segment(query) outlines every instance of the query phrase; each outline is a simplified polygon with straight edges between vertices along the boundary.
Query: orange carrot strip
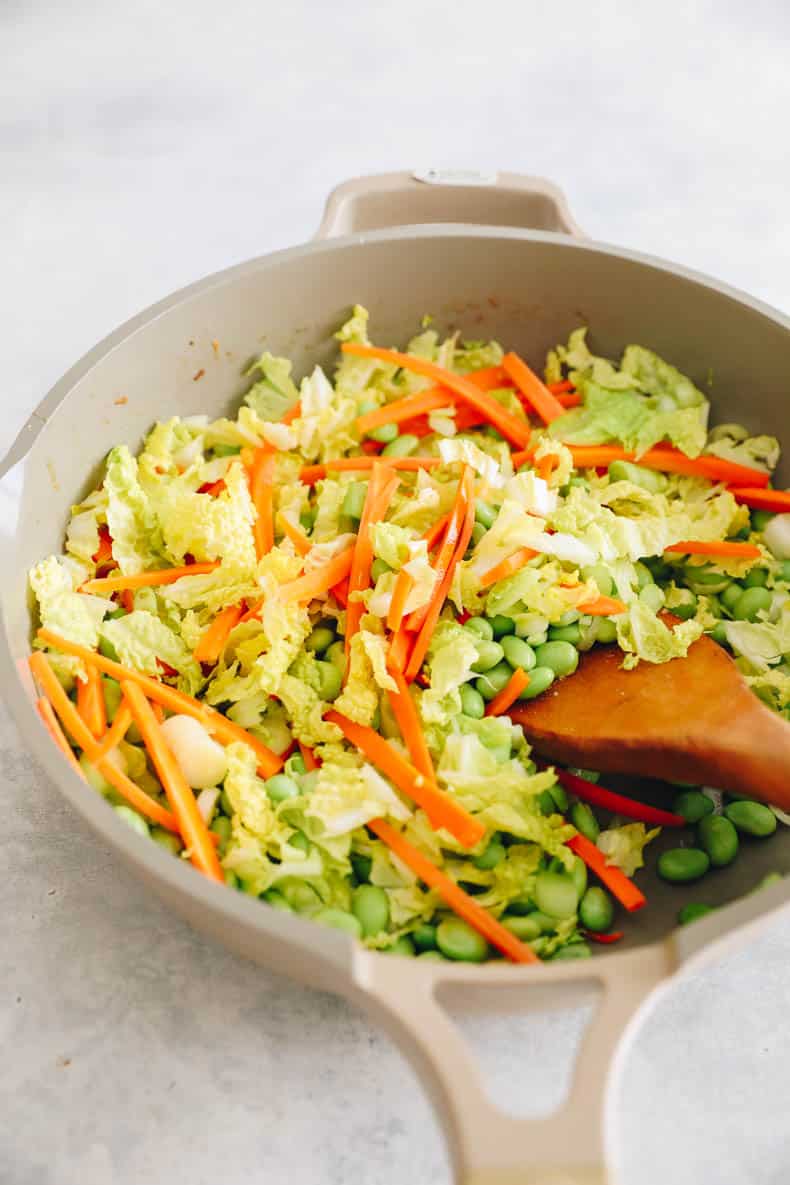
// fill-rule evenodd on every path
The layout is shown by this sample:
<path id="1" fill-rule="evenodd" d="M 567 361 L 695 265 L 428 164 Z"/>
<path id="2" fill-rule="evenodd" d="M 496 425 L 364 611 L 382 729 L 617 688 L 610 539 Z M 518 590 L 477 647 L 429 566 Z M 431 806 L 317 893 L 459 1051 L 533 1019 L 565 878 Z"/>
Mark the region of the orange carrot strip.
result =
<path id="1" fill-rule="evenodd" d="M 536 469 L 537 476 L 546 482 L 554 468 L 557 459 L 554 454 L 546 454 L 537 462 Z"/>
<path id="2" fill-rule="evenodd" d="M 428 613 L 413 646 L 405 672 L 407 681 L 413 681 L 418 674 L 423 662 L 440 614 L 451 585 L 455 567 L 464 554 L 472 534 L 475 518 L 474 514 L 475 510 L 472 486 L 472 478 L 471 471 L 467 469 L 465 474 L 466 494 L 466 512 L 455 552 L 437 591 L 433 596 Z M 449 537 L 453 526 L 452 521 L 447 530 Z"/>
<path id="3" fill-rule="evenodd" d="M 415 847 L 398 831 L 383 819 L 379 818 L 368 822 L 367 826 L 375 834 L 425 883 L 437 892 L 452 910 L 481 934 L 493 945 L 514 962 L 524 964 L 541 961 L 528 945 L 517 938 Z"/>
<path id="4" fill-rule="evenodd" d="M 342 458 L 324 463 L 303 467 L 300 473 L 300 480 L 306 484 L 312 484 L 326 477 L 328 472 L 342 471 L 367 470 L 372 468 L 375 462 L 397 470 L 413 471 L 438 467 L 442 462 L 438 457 L 424 457 L 380 458 L 375 455 Z"/>
<path id="5" fill-rule="evenodd" d="M 392 497 L 400 482 L 398 475 L 387 475 L 385 470 L 380 466 L 374 466 L 366 495 L 349 574 L 349 596 L 346 612 L 345 653 L 350 654 L 351 640 L 358 630 L 365 608 L 363 602 L 352 599 L 352 594 L 360 592 L 370 587 L 370 571 L 373 560 L 373 547 L 370 531 L 370 526 L 384 518 Z"/>
<path id="6" fill-rule="evenodd" d="M 681 541 L 664 548 L 665 552 L 695 555 L 730 556 L 740 558 L 758 559 L 761 555 L 760 549 L 756 546 L 745 542 L 729 541 Z"/>
<path id="7" fill-rule="evenodd" d="M 630 912 L 640 909 L 646 904 L 646 898 L 639 888 L 616 866 L 607 864 L 605 855 L 598 849 L 596 845 L 581 834 L 576 834 L 566 845 L 587 865 L 626 909 Z"/>
<path id="8" fill-rule="evenodd" d="M 129 707 L 141 733 L 147 750 L 163 786 L 173 813 L 178 821 L 180 833 L 190 853 L 192 863 L 210 879 L 224 884 L 224 876 L 206 824 L 198 808 L 195 797 L 162 732 L 149 703 L 139 686 L 132 681 L 123 681 L 121 685 Z"/>
<path id="9" fill-rule="evenodd" d="M 532 460 L 537 449 L 539 442 L 535 441 L 519 452 L 513 452 L 511 455 L 511 461 L 515 469 Z"/>
<path id="10" fill-rule="evenodd" d="M 393 590 L 391 601 L 387 617 L 387 627 L 394 632 L 398 632 L 403 620 L 405 605 L 414 586 L 414 578 L 405 568 L 401 568 L 397 576 Z"/>
<path id="11" fill-rule="evenodd" d="M 254 528 L 257 555 L 259 559 L 271 550 L 274 544 L 273 499 L 273 483 L 275 460 L 275 453 L 271 446 L 265 445 L 256 449 L 251 470 L 249 475 L 250 493 L 257 512 Z"/>
<path id="12" fill-rule="evenodd" d="M 420 721 L 416 706 L 402 671 L 392 664 L 388 670 L 397 685 L 397 691 L 388 690 L 389 700 L 400 731 L 413 765 L 433 782 L 435 778 L 434 767 Z"/>
<path id="13" fill-rule="evenodd" d="M 583 614 L 593 616 L 612 616 L 626 612 L 627 606 L 621 600 L 607 596 L 600 596 L 594 600 L 578 606 L 578 611 Z"/>
<path id="14" fill-rule="evenodd" d="M 388 662 L 397 669 L 403 671 L 406 665 L 410 649 L 414 638 L 402 625 L 393 636 L 388 654 Z"/>
<path id="15" fill-rule="evenodd" d="M 592 468 L 605 467 L 617 460 L 631 461 L 641 466 L 662 471 L 704 477 L 713 482 L 725 482 L 732 485 L 766 486 L 769 480 L 769 473 L 734 463 L 710 454 L 703 454 L 695 458 L 689 458 L 679 450 L 663 446 L 657 446 L 638 456 L 618 446 L 611 445 L 591 446 L 581 446 L 569 445 L 575 467 L 580 468 Z"/>
<path id="16" fill-rule="evenodd" d="M 248 446 L 246 447 L 242 447 L 239 454 L 239 458 L 243 467 L 248 471 L 248 476 L 253 466 L 255 457 L 255 450 Z"/>
<path id="17" fill-rule="evenodd" d="M 175 817 L 141 789 L 116 767 L 107 757 L 97 758 L 98 746 L 73 704 L 66 694 L 43 653 L 37 652 L 29 658 L 29 664 L 36 680 L 51 703 L 65 729 L 103 776 L 132 807 L 159 825 L 175 833 L 179 831 Z"/>
<path id="18" fill-rule="evenodd" d="M 467 467 L 464 467 L 457 488 L 455 503 L 447 521 L 447 529 L 438 552 L 433 561 L 432 566 L 436 575 L 434 589 L 438 591 L 448 567 L 452 560 L 466 513 L 466 506 L 468 491 Z M 431 600 L 424 605 L 410 613 L 405 623 L 407 629 L 414 631 L 420 630 L 430 610 Z"/>
<path id="19" fill-rule="evenodd" d="M 301 416 L 301 403 L 298 399 L 283 415 L 281 418 L 280 423 L 288 425 L 293 422 L 293 420 Z"/>
<path id="20" fill-rule="evenodd" d="M 107 725 L 106 710 L 100 673 L 91 663 L 86 666 L 86 680 L 77 679 L 77 708 L 81 717 L 96 739 L 100 739 L 106 731 Z"/>
<path id="21" fill-rule="evenodd" d="M 355 420 L 355 425 L 360 435 L 365 435 L 378 427 L 392 423 L 399 423 L 414 416 L 421 415 L 437 409 L 454 405 L 453 393 L 441 387 L 434 387 L 422 392 L 399 399 L 360 416 Z"/>
<path id="22" fill-rule="evenodd" d="M 763 489 L 746 487 L 747 488 L 731 488 L 730 491 L 738 502 L 753 508 L 766 510 L 770 512 L 781 513 L 790 512 L 790 490 Z"/>
<path id="23" fill-rule="evenodd" d="M 310 540 L 300 526 L 298 526 L 290 521 L 285 515 L 281 514 L 279 518 L 279 524 L 282 530 L 284 536 L 288 538 L 293 544 L 298 554 L 304 556 L 311 550 L 312 544 Z"/>
<path id="24" fill-rule="evenodd" d="M 152 710 L 158 722 L 163 723 L 165 719 L 165 714 L 164 709 L 160 703 L 153 701 L 151 703 Z"/>
<path id="25" fill-rule="evenodd" d="M 345 578 L 351 568 L 354 546 L 350 545 L 319 568 L 280 586 L 279 595 L 282 600 L 289 601 L 307 602 L 327 592 Z M 260 609 L 261 601 L 255 610 Z"/>
<path id="26" fill-rule="evenodd" d="M 572 391 L 567 393 L 561 393 L 554 395 L 565 411 L 582 405 L 582 397 L 577 391 Z"/>
<path id="27" fill-rule="evenodd" d="M 213 664 L 217 662 L 227 640 L 229 634 L 241 618 L 243 611 L 242 604 L 227 607 L 218 613 L 211 624 L 201 637 L 193 653 L 194 659 L 200 663 Z"/>
<path id="28" fill-rule="evenodd" d="M 126 575 L 120 574 L 87 581 L 80 588 L 79 592 L 105 596 L 119 590 L 130 590 L 144 587 L 166 585 L 172 583 L 185 576 L 205 574 L 215 570 L 220 565 L 218 561 L 191 564 L 162 570 L 153 570 L 135 574 Z"/>
<path id="29" fill-rule="evenodd" d="M 501 561 L 483 574 L 480 580 L 480 589 L 486 588 L 497 582 L 515 574 L 519 571 L 532 559 L 541 553 L 527 547 L 522 547 L 510 556 Z"/>
<path id="30" fill-rule="evenodd" d="M 565 410 L 548 388 L 517 354 L 510 352 L 503 358 L 503 367 L 515 384 L 517 389 L 529 405 L 547 425 L 563 414 Z"/>
<path id="31" fill-rule="evenodd" d="M 512 445 L 523 448 L 529 439 L 530 429 L 528 424 L 503 407 L 494 397 L 474 384 L 468 377 L 463 377 L 424 359 L 407 354 L 346 341 L 341 348 L 343 352 L 380 360 L 420 374 L 449 389 L 485 416 Z"/>
<path id="32" fill-rule="evenodd" d="M 46 696 L 41 696 L 36 700 L 36 705 L 43 722 L 51 736 L 75 772 L 81 777 L 83 781 L 87 781 L 84 773 L 77 760 L 74 752 L 66 737 L 49 700 Z"/>
<path id="33" fill-rule="evenodd" d="M 485 716 L 495 716 L 504 715 L 507 711 L 518 698 L 522 692 L 529 684 L 529 675 L 521 668 L 516 668 L 505 687 L 486 705 Z"/>
<path id="34" fill-rule="evenodd" d="M 132 722 L 131 712 L 126 701 L 122 699 L 118 707 L 111 726 L 102 739 L 95 752 L 94 762 L 105 756 L 118 745 L 125 736 Z"/>
<path id="35" fill-rule="evenodd" d="M 348 604 L 348 599 L 349 585 L 348 576 L 331 587 L 330 591 L 342 608 L 347 608 Z"/>
<path id="36" fill-rule="evenodd" d="M 297 742 L 299 750 L 303 759 L 306 768 L 309 772 L 319 768 L 319 764 L 314 755 L 313 750 L 301 742 Z"/>
<path id="37" fill-rule="evenodd" d="M 442 517 L 429 528 L 424 533 L 421 537 L 426 543 L 428 552 L 432 551 L 450 521 L 451 512 Z"/>
<path id="38" fill-rule="evenodd" d="M 334 710 L 325 713 L 324 719 L 337 725 L 348 741 L 401 790 L 425 810 L 434 829 L 444 828 L 466 847 L 474 846 L 485 833 L 485 825 L 471 815 L 453 799 L 403 757 L 373 729 L 356 723 Z"/>
<path id="39" fill-rule="evenodd" d="M 134 595 L 132 589 L 123 589 L 118 595 L 118 599 L 122 607 L 126 613 L 130 613 L 134 611 Z"/>
<path id="40" fill-rule="evenodd" d="M 238 742 L 246 744 L 255 751 L 261 776 L 267 778 L 279 771 L 283 763 L 282 759 L 259 740 L 208 705 L 155 679 L 136 671 L 66 639 L 46 629 L 39 629 L 37 637 L 52 648 L 77 657 L 88 663 L 94 663 L 99 669 L 117 680 L 132 680 L 142 687 L 147 697 L 172 712 L 189 715 L 198 720 L 223 744 Z"/>
<path id="41" fill-rule="evenodd" d="M 110 534 L 109 529 L 105 524 L 98 528 L 99 542 L 99 546 L 92 558 L 98 568 L 113 562 L 112 543 L 112 538 Z"/>
<path id="42" fill-rule="evenodd" d="M 561 381 L 549 383 L 545 384 L 547 388 L 553 395 L 558 396 L 564 393 L 574 391 L 574 387 L 571 381 L 566 379 Z"/>

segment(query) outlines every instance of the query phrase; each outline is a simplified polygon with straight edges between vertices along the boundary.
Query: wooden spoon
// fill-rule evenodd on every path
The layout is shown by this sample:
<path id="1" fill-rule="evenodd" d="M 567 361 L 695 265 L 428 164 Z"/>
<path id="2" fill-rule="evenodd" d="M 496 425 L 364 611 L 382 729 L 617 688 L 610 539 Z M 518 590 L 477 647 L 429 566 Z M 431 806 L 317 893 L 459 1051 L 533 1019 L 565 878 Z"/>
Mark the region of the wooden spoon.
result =
<path id="1" fill-rule="evenodd" d="M 622 651 L 616 646 L 599 646 L 582 656 L 576 674 L 557 683 L 537 699 L 511 709 L 510 714 L 540 755 L 583 768 L 709 785 L 738 792 L 790 811 L 790 724 L 766 707 L 750 690 L 732 660 L 719 645 L 704 635 L 690 647 L 687 657 L 659 665 L 641 661 L 633 671 L 622 670 Z"/>

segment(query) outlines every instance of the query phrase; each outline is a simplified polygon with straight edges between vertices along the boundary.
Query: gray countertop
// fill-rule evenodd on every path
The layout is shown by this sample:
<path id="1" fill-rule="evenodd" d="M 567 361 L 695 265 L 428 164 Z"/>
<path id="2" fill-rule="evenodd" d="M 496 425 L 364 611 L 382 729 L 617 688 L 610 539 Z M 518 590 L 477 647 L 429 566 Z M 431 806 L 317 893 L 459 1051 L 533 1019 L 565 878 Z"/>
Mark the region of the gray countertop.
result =
<path id="1" fill-rule="evenodd" d="M 36 4 L 8 0 L 0 9 L 0 308 L 4 314 L 2 450 L 52 382 L 93 343 L 135 311 L 199 275 L 311 235 L 331 185 L 356 173 L 439 165 L 543 173 L 565 186 L 578 221 L 593 236 L 655 252 L 712 273 L 783 308 L 790 308 L 790 158 L 775 131 L 790 98 L 786 51 L 790 20 L 782 4 L 665 6 L 528 2 L 442 5 L 406 0 L 397 5 L 224 3 Z M 0 716 L 0 756 L 5 802 L 2 1016 L 6 1067 L 0 1081 L 0 1180 L 15 1185 L 164 1185 L 298 1180 L 306 1185 L 448 1185 L 449 1172 L 439 1133 L 414 1076 L 388 1040 L 345 1004 L 244 963 L 191 932 L 144 891 L 72 814 L 24 750 L 4 712 Z M 776 1185 L 789 1179 L 787 979 L 790 918 L 776 920 L 738 954 L 678 983 L 649 1017 L 630 1057 L 620 1096 L 619 1160 L 625 1185 Z M 541 1099 L 558 1094 L 579 1017 L 564 1022 L 490 1025 L 484 1040 L 498 1088 Z"/>

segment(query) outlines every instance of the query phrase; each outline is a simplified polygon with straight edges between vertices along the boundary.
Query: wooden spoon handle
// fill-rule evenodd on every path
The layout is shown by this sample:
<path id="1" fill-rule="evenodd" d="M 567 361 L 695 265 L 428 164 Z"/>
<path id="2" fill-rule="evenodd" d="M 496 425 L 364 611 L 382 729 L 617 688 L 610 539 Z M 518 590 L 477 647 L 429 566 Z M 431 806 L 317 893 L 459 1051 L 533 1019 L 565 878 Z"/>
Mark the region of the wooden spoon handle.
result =
<path id="1" fill-rule="evenodd" d="M 714 745 L 705 750 L 706 780 L 708 784 L 730 789 L 790 811 L 790 724 L 755 698 L 752 706 L 736 715 Z"/>

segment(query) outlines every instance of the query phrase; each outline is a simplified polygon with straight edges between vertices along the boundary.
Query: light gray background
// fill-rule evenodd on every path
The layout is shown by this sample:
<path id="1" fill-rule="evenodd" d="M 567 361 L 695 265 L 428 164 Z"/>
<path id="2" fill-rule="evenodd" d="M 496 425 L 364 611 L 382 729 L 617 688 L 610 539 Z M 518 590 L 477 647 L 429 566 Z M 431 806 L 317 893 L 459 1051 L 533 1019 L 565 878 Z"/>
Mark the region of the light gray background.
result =
<path id="1" fill-rule="evenodd" d="M 254 2 L 39 3 L 0 2 L 0 324 L 2 328 L 2 450 L 52 382 L 91 344 L 136 310 L 206 272 L 310 236 L 329 188 L 348 175 L 407 167 L 452 166 L 545 173 L 565 186 L 578 221 L 591 235 L 671 257 L 726 279 L 787 310 L 790 305 L 788 17 L 783 3 L 438 3 Z M 17 1185 L 154 1185 L 299 1181 L 305 1185 L 448 1185 L 448 1168 L 436 1127 L 412 1074 L 387 1041 L 341 1002 L 294 986 L 210 946 L 169 915 L 120 868 L 60 802 L 3 715 L 0 725 L 3 809 L 2 1012 L 4 1067 L 0 1080 L 0 1180 Z M 679 984 L 646 1025 L 629 1064 L 622 1094 L 619 1156 L 626 1185 L 770 1185 L 790 1176 L 788 1029 L 790 920 L 776 922 L 743 953 Z M 560 1089 L 559 1053 L 578 1031 L 578 1020 L 491 1030 L 485 1039 L 501 1092 L 541 1098 Z"/>

